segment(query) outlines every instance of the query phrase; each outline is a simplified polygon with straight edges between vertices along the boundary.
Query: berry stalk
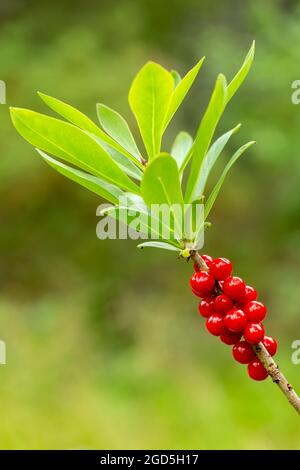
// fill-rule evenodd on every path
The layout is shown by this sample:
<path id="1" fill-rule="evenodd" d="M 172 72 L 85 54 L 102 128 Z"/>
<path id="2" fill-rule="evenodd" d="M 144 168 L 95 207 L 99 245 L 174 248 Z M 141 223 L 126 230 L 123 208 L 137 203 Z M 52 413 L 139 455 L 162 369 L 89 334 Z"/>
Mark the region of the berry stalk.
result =
<path id="1" fill-rule="evenodd" d="M 261 341 L 255 342 L 255 344 L 251 344 L 251 346 L 257 359 L 251 361 L 248 366 L 248 371 L 249 375 L 257 380 L 262 380 L 265 378 L 264 374 L 269 375 L 274 383 L 276 383 L 294 409 L 300 414 L 300 399 L 292 386 L 287 380 L 281 371 L 271 355 L 275 354 L 277 346 L 275 341 L 268 337 L 264 338 L 272 341 L 276 344 L 265 344 Z M 250 360 L 251 353 L 245 347 L 245 342 L 239 341 L 239 334 L 237 332 L 236 342 L 233 351 L 234 358 L 242 363 L 249 362 L 246 356 L 246 362 L 243 362 L 243 356 L 248 355 Z M 203 259 L 197 251 L 191 251 L 190 256 L 201 271 L 205 272 L 209 272 L 210 270 L 205 260 L 205 255 Z M 219 327 L 218 320 L 220 315 L 217 312 L 209 317 L 215 322 L 209 327 L 214 329 L 212 334 L 220 335 L 221 331 L 217 331 Z M 210 315 L 209 309 L 213 308 L 212 305 L 204 304 L 203 306 L 208 312 Z M 248 323 L 248 330 L 250 328 L 250 335 L 256 334 L 260 332 L 251 332 L 251 326 L 255 323 Z M 258 315 L 260 312 L 249 311 L 250 315 Z M 228 344 L 232 344 L 230 337 Z M 273 353 L 271 348 L 275 348 Z M 226 339 L 222 341 L 226 343 Z M 235 334 L 232 332 L 231 336 Z M 250 345 L 248 342 L 246 345 Z"/>

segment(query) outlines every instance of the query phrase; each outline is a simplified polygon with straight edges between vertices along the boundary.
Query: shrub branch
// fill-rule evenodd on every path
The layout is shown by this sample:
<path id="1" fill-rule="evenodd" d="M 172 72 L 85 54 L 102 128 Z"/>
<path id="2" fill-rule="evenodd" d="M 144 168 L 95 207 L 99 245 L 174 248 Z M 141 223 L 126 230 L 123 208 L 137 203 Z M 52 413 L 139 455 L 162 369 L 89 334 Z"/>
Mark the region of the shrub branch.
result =
<path id="1" fill-rule="evenodd" d="M 289 402 L 300 415 L 300 399 L 292 386 L 287 380 L 272 357 L 266 349 L 264 345 L 261 342 L 253 346 L 253 349 L 256 355 L 263 365 L 274 383 L 277 384 L 280 389 L 286 397 Z M 197 251 L 191 251 L 191 257 L 201 270 L 208 271 L 208 267 Z"/>

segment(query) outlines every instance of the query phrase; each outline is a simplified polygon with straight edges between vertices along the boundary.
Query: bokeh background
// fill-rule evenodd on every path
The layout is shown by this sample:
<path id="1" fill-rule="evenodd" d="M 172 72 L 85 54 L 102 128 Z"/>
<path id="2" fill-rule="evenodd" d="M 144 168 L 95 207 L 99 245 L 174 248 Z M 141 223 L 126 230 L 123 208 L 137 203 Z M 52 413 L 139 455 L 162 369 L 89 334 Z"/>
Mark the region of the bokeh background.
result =
<path id="1" fill-rule="evenodd" d="M 110 448 L 291 449 L 300 447 L 299 418 L 271 381 L 256 383 L 249 380 L 244 367 L 233 362 L 230 349 L 207 334 L 197 312 L 197 301 L 190 293 L 188 280 L 193 268 L 170 253 L 158 250 L 138 251 L 133 241 L 98 241 L 95 234 L 97 197 L 63 178 L 42 162 L 31 147 L 17 135 L 10 122 L 7 105 L 0 107 L 0 250 L 0 337 L 7 343 L 7 365 L 0 367 L 0 400 L 1 406 L 0 445 L 1 449 L 90 448 Z M 258 142 L 231 172 L 212 213 L 213 228 L 206 234 L 205 252 L 231 258 L 237 272 L 258 288 L 261 298 L 268 306 L 267 331 L 279 340 L 278 361 L 296 388 L 300 389 L 300 367 L 291 363 L 291 342 L 300 337 L 300 249 L 300 107 L 291 103 L 291 83 L 300 77 L 300 6 L 298 1 L 163 0 L 81 1 L 0 0 L 0 78 L 7 83 L 7 104 L 49 112 L 35 93 L 39 90 L 65 100 L 96 119 L 95 102 L 103 102 L 120 111 L 136 129 L 127 104 L 127 93 L 134 75 L 147 60 L 152 59 L 183 73 L 205 54 L 207 59 L 192 90 L 167 133 L 164 146 L 167 150 L 177 131 L 184 129 L 194 134 L 217 75 L 221 71 L 230 79 L 241 63 L 254 37 L 257 42 L 256 59 L 250 75 L 230 104 L 217 131 L 224 132 L 240 121 L 244 125 L 228 147 L 230 151 L 250 139 Z M 231 155 L 226 152 L 220 165 Z"/>

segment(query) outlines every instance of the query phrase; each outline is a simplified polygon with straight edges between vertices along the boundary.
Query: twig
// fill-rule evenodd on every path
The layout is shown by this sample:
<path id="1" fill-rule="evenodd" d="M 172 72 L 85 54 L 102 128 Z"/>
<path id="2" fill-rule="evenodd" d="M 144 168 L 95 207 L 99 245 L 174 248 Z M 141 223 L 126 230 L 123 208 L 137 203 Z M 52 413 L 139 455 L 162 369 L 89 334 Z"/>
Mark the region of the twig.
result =
<path id="1" fill-rule="evenodd" d="M 300 415 L 300 399 L 292 386 L 287 380 L 280 370 L 278 366 L 273 359 L 263 344 L 261 342 L 253 346 L 253 349 L 256 355 L 267 371 L 273 382 L 277 384 L 280 389 L 284 394 L 289 402 Z M 191 251 L 191 257 L 201 270 L 208 271 L 209 269 L 205 262 L 197 251 Z"/>
<path id="2" fill-rule="evenodd" d="M 193 251 L 190 252 L 190 256 L 202 271 L 209 271 L 209 269 L 205 262 L 202 258 L 198 252 L 193 250 Z"/>
<path id="3" fill-rule="evenodd" d="M 253 347 L 255 353 L 258 358 L 264 366 L 267 371 L 273 382 L 277 384 L 280 389 L 284 394 L 290 403 L 300 415 L 300 399 L 291 384 L 287 380 L 271 356 L 266 349 L 264 345 L 261 342 Z"/>

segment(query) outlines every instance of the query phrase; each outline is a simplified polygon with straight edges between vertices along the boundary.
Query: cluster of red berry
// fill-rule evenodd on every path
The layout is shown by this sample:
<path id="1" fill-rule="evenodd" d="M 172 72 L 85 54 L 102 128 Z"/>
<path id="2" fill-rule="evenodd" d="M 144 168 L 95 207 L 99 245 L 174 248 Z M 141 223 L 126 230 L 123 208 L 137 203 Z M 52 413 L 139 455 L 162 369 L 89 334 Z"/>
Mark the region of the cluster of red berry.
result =
<path id="1" fill-rule="evenodd" d="M 193 293 L 202 299 L 199 304 L 199 313 L 206 318 L 206 328 L 212 335 L 220 336 L 221 341 L 228 345 L 233 345 L 232 353 L 235 360 L 242 364 L 248 364 L 248 375 L 255 380 L 264 380 L 268 375 L 266 370 L 255 354 L 252 346 L 262 342 L 271 356 L 275 356 L 277 349 L 276 340 L 269 336 L 265 336 L 262 321 L 266 315 L 266 308 L 264 304 L 257 301 L 257 291 L 252 287 L 247 285 L 240 277 L 232 276 L 232 263 L 226 258 L 213 258 L 207 255 L 200 255 L 208 267 L 208 271 L 200 270 L 195 262 L 194 267 L 195 272 L 190 279 L 190 283 Z"/>

